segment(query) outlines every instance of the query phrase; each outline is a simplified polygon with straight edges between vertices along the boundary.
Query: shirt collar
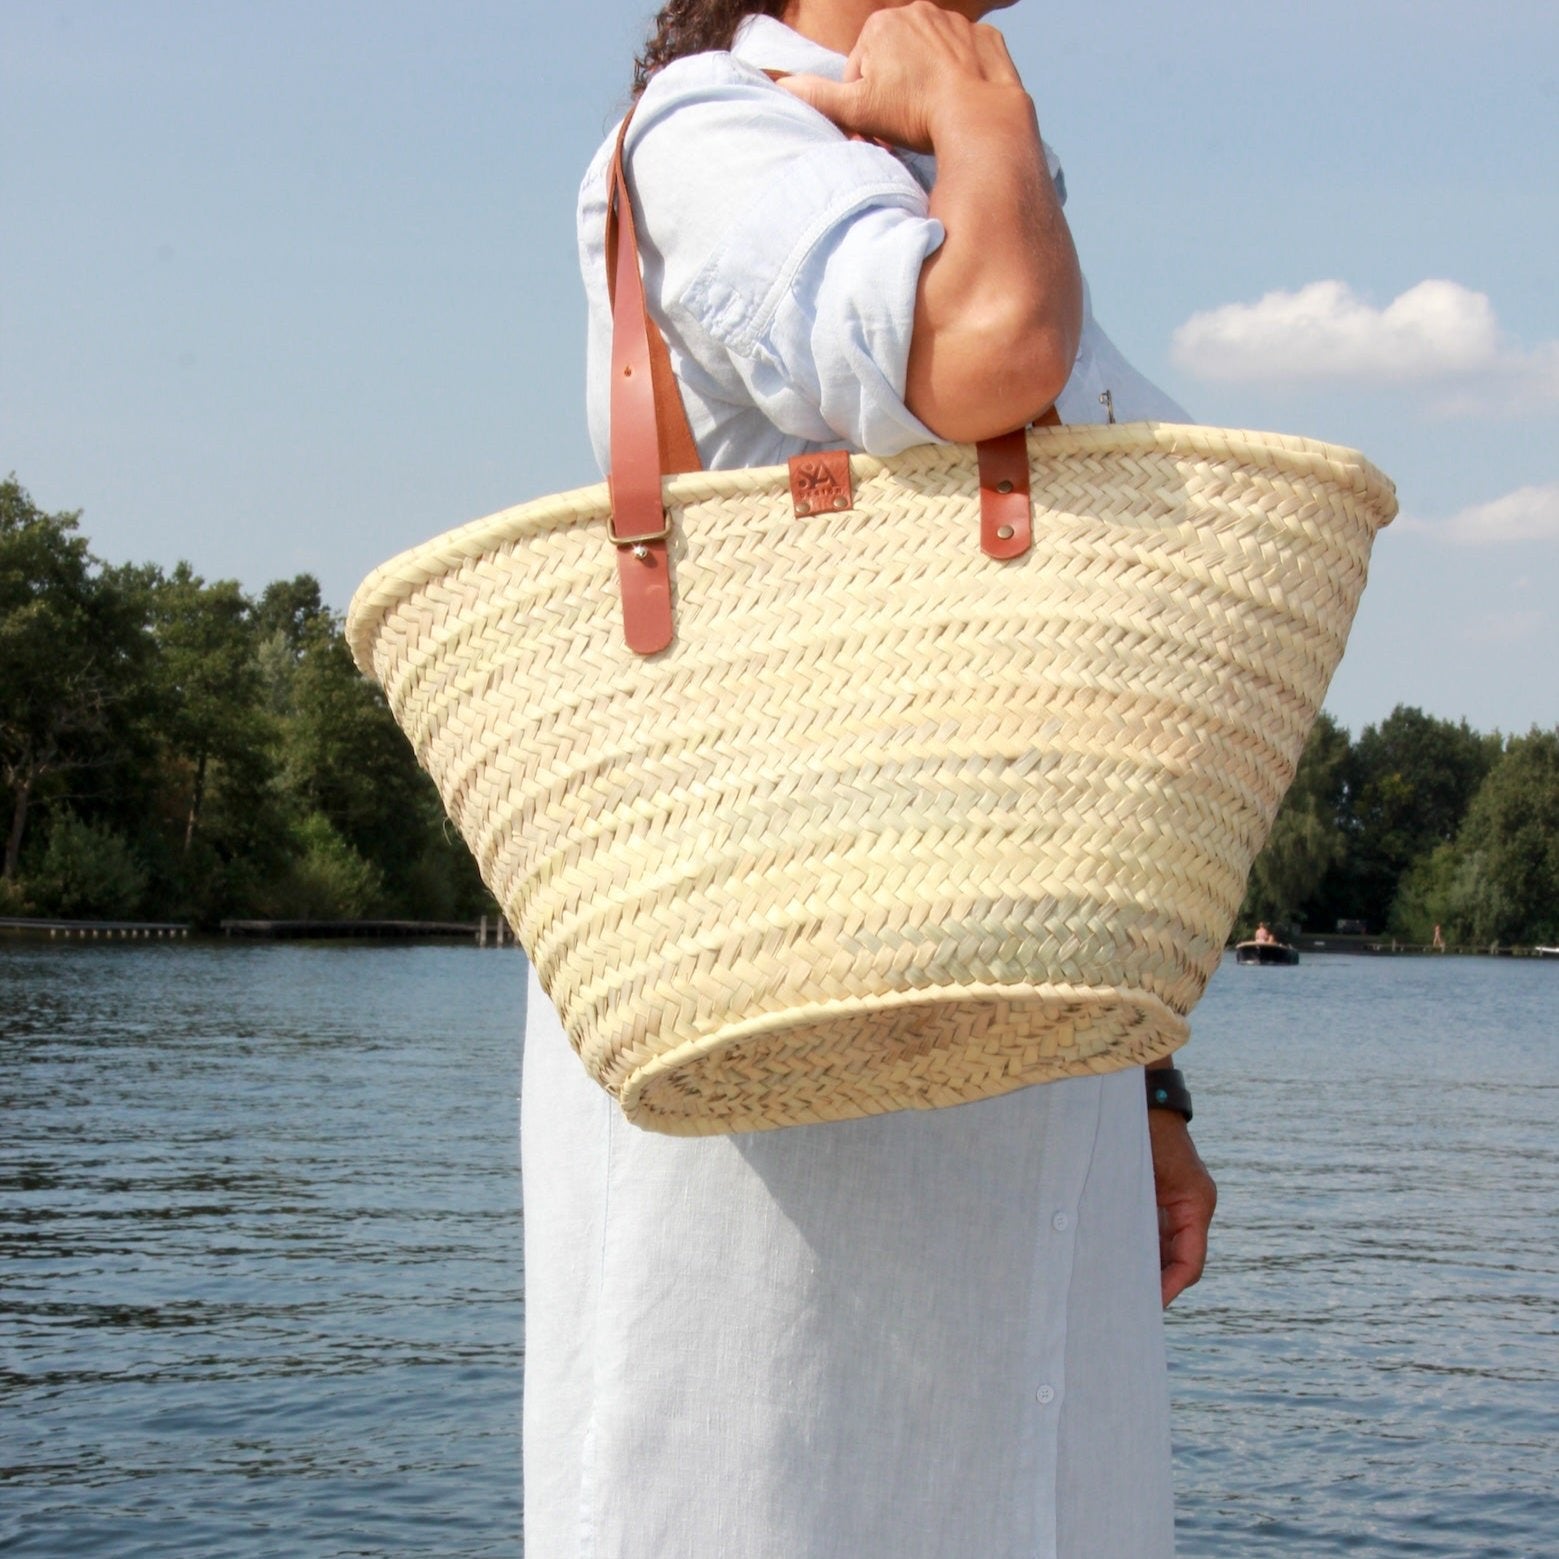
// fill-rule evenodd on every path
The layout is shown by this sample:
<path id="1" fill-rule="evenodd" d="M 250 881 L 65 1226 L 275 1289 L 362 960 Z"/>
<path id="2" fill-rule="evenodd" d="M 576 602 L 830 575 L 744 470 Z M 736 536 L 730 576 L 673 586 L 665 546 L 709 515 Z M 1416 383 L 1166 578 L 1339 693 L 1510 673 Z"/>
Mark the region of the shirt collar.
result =
<path id="1" fill-rule="evenodd" d="M 771 16 L 759 14 L 746 17 L 739 26 L 730 51 L 735 58 L 758 69 L 822 76 L 837 80 L 842 79 L 846 63 L 846 57 L 806 38 Z"/>

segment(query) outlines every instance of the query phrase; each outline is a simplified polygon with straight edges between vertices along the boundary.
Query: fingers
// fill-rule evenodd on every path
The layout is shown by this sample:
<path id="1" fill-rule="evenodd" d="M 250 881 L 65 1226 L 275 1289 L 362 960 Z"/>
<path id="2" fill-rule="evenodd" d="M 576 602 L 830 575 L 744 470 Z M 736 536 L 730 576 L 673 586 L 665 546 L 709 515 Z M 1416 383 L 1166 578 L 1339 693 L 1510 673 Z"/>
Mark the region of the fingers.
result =
<path id="1" fill-rule="evenodd" d="M 1162 1301 L 1165 1307 L 1202 1277 L 1207 1254 L 1209 1230 L 1217 1202 L 1217 1187 L 1197 1153 L 1184 1121 L 1168 1111 L 1149 1111 L 1149 1125 L 1159 1222 Z"/>
<path id="2" fill-rule="evenodd" d="M 778 80 L 777 85 L 821 113 L 847 134 L 857 133 L 851 110 L 860 94 L 858 85 L 841 82 L 813 75 L 789 75 Z"/>
<path id="3" fill-rule="evenodd" d="M 994 91 L 998 97 L 1027 96 L 999 31 L 922 0 L 878 11 L 869 16 L 847 64 L 844 82 L 829 81 L 813 76 L 784 77 L 778 84 L 828 117 L 843 132 L 919 151 L 933 150 L 951 104 L 959 102 L 965 115 L 970 102 L 982 102 Z"/>
<path id="4" fill-rule="evenodd" d="M 896 144 L 920 151 L 931 150 L 929 133 L 917 117 L 911 114 L 883 112 L 880 84 L 857 79 L 840 82 L 817 76 L 796 75 L 781 78 L 776 84 L 825 116 L 846 136 L 872 141 L 885 146 Z"/>
<path id="5" fill-rule="evenodd" d="M 1180 1294 L 1198 1282 L 1203 1274 L 1207 1254 L 1210 1217 L 1193 1216 L 1175 1228 L 1173 1211 L 1161 1208 L 1161 1294 L 1163 1307 L 1167 1309 Z"/>
<path id="6" fill-rule="evenodd" d="M 850 139 L 870 142 L 885 149 L 891 149 L 890 143 L 867 128 L 874 120 L 867 95 L 858 83 L 842 83 L 819 77 L 798 75 L 780 79 L 776 84 L 826 117 Z"/>

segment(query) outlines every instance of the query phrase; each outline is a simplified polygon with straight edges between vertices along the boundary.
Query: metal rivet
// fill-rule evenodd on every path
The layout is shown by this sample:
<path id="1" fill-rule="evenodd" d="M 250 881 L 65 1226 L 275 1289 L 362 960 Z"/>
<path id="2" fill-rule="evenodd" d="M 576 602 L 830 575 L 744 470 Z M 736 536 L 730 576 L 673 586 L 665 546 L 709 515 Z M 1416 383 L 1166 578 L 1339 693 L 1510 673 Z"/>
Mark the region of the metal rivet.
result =
<path id="1" fill-rule="evenodd" d="M 633 546 L 633 553 L 636 558 L 642 561 L 648 559 L 649 555 L 649 549 L 647 545 L 640 543 Z"/>
<path id="2" fill-rule="evenodd" d="M 996 534 L 998 538 L 1004 541 L 1012 539 L 1014 535 L 1014 528 L 1009 525 L 1004 525 L 999 527 Z"/>
<path id="3" fill-rule="evenodd" d="M 838 511 L 846 510 L 849 506 L 848 501 L 842 494 L 834 498 L 833 503 L 833 508 Z"/>
<path id="4" fill-rule="evenodd" d="M 997 484 L 996 491 L 1002 494 L 1011 494 L 1014 490 L 1014 483 L 1009 480 L 1003 480 Z"/>
<path id="5" fill-rule="evenodd" d="M 811 515 L 812 511 L 812 505 L 808 502 L 803 501 L 797 503 L 795 507 L 797 515 L 803 517 Z"/>

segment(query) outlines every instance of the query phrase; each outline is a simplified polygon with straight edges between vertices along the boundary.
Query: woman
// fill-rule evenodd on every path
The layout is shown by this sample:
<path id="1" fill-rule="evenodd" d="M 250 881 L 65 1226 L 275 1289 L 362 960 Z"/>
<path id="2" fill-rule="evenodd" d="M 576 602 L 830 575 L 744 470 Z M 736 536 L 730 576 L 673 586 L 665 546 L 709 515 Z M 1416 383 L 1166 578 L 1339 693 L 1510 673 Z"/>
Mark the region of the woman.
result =
<path id="1" fill-rule="evenodd" d="M 1152 1559 L 1173 1549 L 1161 1306 L 1199 1275 L 1214 1193 L 1179 1114 L 1147 1109 L 1140 1071 L 1070 1079 L 959 1108 L 708 1140 L 662 1138 L 632 1128 L 585 1075 L 533 976 L 529 991 L 522 1134 L 527 1209 L 526 1544 L 530 1557 L 908 1559 L 1029 1554 Z M 847 446 L 885 455 L 933 438 L 972 440 L 1024 424 L 1057 400 L 1064 421 L 1101 420 L 1106 391 L 1120 417 L 1184 415 L 1133 371 L 1092 322 L 1062 210 L 1059 168 L 1047 157 L 1029 100 L 981 0 L 895 5 L 879 0 L 672 0 L 639 66 L 640 96 L 628 143 L 648 297 L 667 337 L 702 460 L 712 468 L 772 463 L 811 448 Z M 581 189 L 580 251 L 590 310 L 591 435 L 605 467 L 610 320 L 603 245 L 609 137 Z"/>

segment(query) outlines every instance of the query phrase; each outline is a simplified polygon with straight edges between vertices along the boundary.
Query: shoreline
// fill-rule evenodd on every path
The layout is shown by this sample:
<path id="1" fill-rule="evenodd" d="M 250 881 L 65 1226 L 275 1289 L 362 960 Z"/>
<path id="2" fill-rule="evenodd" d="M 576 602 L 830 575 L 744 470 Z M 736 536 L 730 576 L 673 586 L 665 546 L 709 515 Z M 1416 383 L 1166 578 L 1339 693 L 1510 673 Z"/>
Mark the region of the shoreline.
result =
<path id="1" fill-rule="evenodd" d="M 100 941 L 170 940 L 211 942 L 234 940 L 269 941 L 430 941 L 471 940 L 482 946 L 513 941 L 502 921 L 496 933 L 490 932 L 488 918 L 467 922 L 384 919 L 340 920 L 234 919 L 219 921 L 217 928 L 206 930 L 191 922 L 158 922 L 16 917 L 0 917 L 0 937 L 37 940 Z"/>
<path id="2" fill-rule="evenodd" d="M 0 916 L 0 937 L 74 941 L 304 941 L 405 942 L 471 940 L 479 946 L 518 946 L 502 917 L 468 922 L 394 919 L 331 920 L 226 919 L 207 932 L 188 922 L 99 921 Z M 1301 953 L 1386 957 L 1470 957 L 1559 961 L 1559 949 L 1521 945 L 1449 945 L 1439 948 L 1391 937 L 1350 934 L 1297 933 L 1289 941 Z M 1231 951 L 1236 943 L 1231 938 L 1224 951 Z"/>

